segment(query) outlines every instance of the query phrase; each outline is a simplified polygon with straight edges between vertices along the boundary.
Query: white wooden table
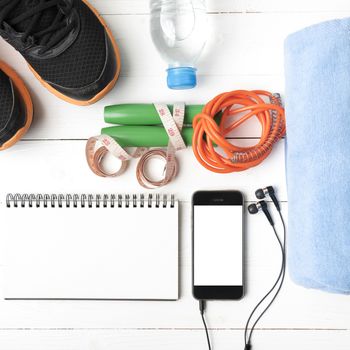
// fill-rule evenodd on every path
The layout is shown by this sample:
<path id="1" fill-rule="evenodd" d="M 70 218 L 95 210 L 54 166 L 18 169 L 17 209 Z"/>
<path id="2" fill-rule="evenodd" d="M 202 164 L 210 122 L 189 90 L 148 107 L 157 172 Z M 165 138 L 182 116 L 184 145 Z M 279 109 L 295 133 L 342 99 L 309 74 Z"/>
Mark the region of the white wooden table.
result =
<path id="1" fill-rule="evenodd" d="M 2 202 L 7 192 L 34 193 L 111 193 L 142 192 L 135 178 L 135 163 L 124 176 L 117 179 L 99 179 L 88 170 L 84 156 L 85 139 L 97 133 L 103 125 L 103 107 L 108 104 L 128 102 L 177 101 L 182 100 L 188 103 L 204 102 L 221 92 L 240 88 L 251 89 L 259 88 L 284 92 L 283 65 L 283 41 L 287 34 L 303 27 L 323 20 L 350 15 L 350 0 L 208 0 L 209 17 L 213 32 L 199 66 L 199 87 L 191 91 L 169 91 L 165 85 L 165 66 L 152 45 L 148 28 L 148 0 L 93 0 L 93 4 L 103 14 L 117 38 L 123 62 L 122 73 L 116 88 L 102 101 L 91 107 L 83 108 L 66 104 L 47 92 L 33 77 L 22 58 L 4 42 L 0 41 L 0 57 L 15 67 L 29 85 L 35 104 L 35 121 L 29 133 L 16 147 L 0 154 L 0 193 Z M 177 302 L 166 302 L 12 301 L 0 301 L 0 350 L 93 350 L 132 349 L 174 350 L 183 349 L 206 349 L 205 337 L 198 311 L 198 303 L 191 297 L 190 228 L 190 195 L 197 189 L 241 189 L 249 201 L 253 201 L 255 188 L 271 184 L 277 187 L 286 213 L 286 199 L 284 164 L 284 141 L 278 144 L 270 158 L 259 167 L 243 173 L 223 176 L 209 173 L 198 165 L 190 149 L 179 154 L 182 173 L 164 190 L 176 193 L 181 202 L 181 300 Z M 275 305 L 262 321 L 253 341 L 254 349 L 319 349 L 349 350 L 350 346 L 350 297 L 323 293 L 298 287 L 287 278 L 285 286 Z M 249 217 L 247 232 L 247 295 L 241 302 L 209 302 L 208 321 L 214 349 L 243 349 L 243 327 L 251 308 L 270 285 L 276 273 L 280 256 L 263 216 Z M 260 129 L 253 121 L 238 131 L 243 143 L 254 142 L 259 135 Z M 48 230 L 50 223 L 44 219 L 35 225 Z"/>

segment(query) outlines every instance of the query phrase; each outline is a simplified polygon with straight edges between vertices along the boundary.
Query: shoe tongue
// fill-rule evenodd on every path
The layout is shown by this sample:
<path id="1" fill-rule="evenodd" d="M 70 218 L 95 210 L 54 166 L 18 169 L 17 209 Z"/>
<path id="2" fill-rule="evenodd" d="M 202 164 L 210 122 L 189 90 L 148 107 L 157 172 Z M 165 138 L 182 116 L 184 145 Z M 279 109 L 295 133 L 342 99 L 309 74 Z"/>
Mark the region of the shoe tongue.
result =
<path id="1" fill-rule="evenodd" d="M 58 10 L 59 10 L 57 6 L 53 6 L 49 8 L 44 10 L 43 10 L 38 21 L 35 24 L 33 30 L 34 32 L 38 32 L 47 28 L 54 20 L 57 14 Z M 11 18 L 15 18 L 41 3 L 45 3 L 51 0 L 21 0 L 11 14 Z M 14 29 L 18 32 L 24 32 L 32 20 L 32 18 L 29 18 L 17 24 L 16 24 Z"/>

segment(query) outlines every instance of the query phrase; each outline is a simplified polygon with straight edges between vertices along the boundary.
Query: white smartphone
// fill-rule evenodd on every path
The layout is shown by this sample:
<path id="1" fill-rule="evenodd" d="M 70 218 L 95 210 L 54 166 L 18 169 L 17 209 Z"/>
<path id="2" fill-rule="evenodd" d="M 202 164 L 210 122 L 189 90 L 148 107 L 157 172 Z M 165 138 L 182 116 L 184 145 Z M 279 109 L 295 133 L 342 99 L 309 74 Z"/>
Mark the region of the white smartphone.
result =
<path id="1" fill-rule="evenodd" d="M 243 215 L 244 213 L 244 201 L 242 193 L 238 191 L 199 191 L 194 194 L 192 200 L 192 265 L 193 295 L 196 299 L 203 300 L 237 300 L 242 298 L 244 294 L 244 271 L 243 267 L 244 257 L 243 231 L 244 225 Z"/>

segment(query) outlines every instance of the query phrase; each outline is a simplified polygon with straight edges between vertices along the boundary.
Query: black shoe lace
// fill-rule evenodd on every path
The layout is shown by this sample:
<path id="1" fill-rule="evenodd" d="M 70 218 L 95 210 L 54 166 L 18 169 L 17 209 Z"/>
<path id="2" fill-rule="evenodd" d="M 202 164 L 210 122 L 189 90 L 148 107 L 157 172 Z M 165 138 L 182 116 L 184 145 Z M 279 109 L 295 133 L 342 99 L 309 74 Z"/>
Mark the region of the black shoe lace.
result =
<path id="1" fill-rule="evenodd" d="M 4 21 L 13 28 L 24 21 L 28 21 L 25 31 L 22 32 L 21 40 L 26 43 L 29 38 L 41 46 L 41 54 L 52 48 L 67 36 L 75 26 L 75 21 L 67 23 L 66 18 L 71 12 L 73 6 L 71 4 L 67 4 L 61 0 L 37 0 L 37 4 L 31 7 L 27 10 L 17 16 L 13 17 L 12 14 L 14 10 L 21 0 L 0 0 L 0 27 L 3 28 Z M 57 6 L 57 13 L 54 19 L 48 27 L 39 30 L 35 27 L 44 12 L 44 11 Z"/>

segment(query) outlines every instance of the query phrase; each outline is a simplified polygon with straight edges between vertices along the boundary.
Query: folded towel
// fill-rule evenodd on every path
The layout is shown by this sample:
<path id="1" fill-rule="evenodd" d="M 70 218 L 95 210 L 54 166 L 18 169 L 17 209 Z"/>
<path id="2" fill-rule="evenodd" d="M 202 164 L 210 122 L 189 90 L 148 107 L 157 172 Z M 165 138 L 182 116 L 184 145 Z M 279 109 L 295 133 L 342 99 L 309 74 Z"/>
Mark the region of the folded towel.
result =
<path id="1" fill-rule="evenodd" d="M 350 290 L 350 18 L 321 23 L 288 36 L 285 45 L 287 143 L 287 179 L 289 204 L 288 259 L 290 275 L 295 282 L 306 287 L 319 289 L 330 292 L 349 294 Z"/>

